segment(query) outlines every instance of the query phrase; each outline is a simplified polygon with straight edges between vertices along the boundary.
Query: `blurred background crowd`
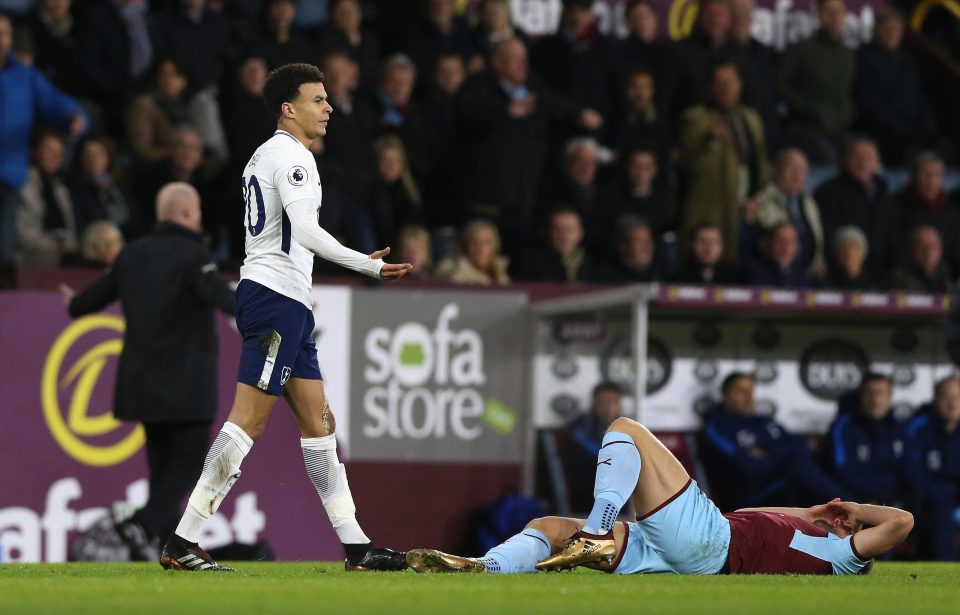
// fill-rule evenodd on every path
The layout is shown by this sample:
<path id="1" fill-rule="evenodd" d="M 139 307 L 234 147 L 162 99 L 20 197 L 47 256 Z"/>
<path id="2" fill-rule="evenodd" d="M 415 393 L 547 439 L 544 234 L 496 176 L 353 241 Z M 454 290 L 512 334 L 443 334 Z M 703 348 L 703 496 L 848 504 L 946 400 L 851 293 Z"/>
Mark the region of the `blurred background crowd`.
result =
<path id="1" fill-rule="evenodd" d="M 208 240 L 223 268 L 236 269 L 243 260 L 244 206 L 237 178 L 256 147 L 273 133 L 275 121 L 259 97 L 269 70 L 293 61 L 320 65 L 334 111 L 326 138 L 313 144 L 325 191 L 319 222 L 348 245 L 366 253 L 390 244 L 396 257 L 414 263 L 417 277 L 483 285 L 528 281 L 620 283 L 654 281 L 852 289 L 950 290 L 960 269 L 960 206 L 948 187 L 954 148 L 943 136 L 918 71 L 903 49 L 905 16 L 894 7 L 876 10 L 871 41 L 853 49 L 842 35 L 849 16 L 845 0 L 820 0 L 816 31 L 780 52 L 751 38 L 752 0 L 701 0 L 690 36 L 670 41 L 650 0 L 625 2 L 626 38 L 601 34 L 592 0 L 564 0 L 557 31 L 533 38 L 515 25 L 508 0 L 362 1 L 358 0 L 0 0 L 0 216 L 0 287 L 14 285 L 16 266 L 108 266 L 121 245 L 152 230 L 156 191 L 169 180 L 188 181 L 200 191 Z"/>

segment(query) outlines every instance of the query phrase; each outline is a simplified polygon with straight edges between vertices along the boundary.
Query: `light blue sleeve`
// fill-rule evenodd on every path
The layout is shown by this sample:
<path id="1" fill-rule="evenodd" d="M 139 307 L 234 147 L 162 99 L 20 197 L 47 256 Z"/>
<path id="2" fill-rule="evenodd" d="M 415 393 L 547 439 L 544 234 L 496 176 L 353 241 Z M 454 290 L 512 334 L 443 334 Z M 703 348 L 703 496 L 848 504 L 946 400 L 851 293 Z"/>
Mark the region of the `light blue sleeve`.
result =
<path id="1" fill-rule="evenodd" d="M 832 565 L 833 574 L 840 575 L 857 574 L 867 563 L 855 555 L 851 541 L 851 536 L 842 539 L 832 534 L 825 537 L 810 536 L 803 533 L 796 529 L 789 547 L 828 562 Z"/>

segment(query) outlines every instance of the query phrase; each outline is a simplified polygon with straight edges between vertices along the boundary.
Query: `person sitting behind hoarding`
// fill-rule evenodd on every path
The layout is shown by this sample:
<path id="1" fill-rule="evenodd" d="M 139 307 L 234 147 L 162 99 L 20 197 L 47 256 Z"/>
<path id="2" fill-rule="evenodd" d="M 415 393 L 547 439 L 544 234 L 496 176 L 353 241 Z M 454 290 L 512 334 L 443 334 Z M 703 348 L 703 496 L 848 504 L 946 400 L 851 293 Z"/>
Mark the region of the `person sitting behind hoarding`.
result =
<path id="1" fill-rule="evenodd" d="M 806 443 L 800 438 L 788 432 L 771 417 L 758 415 L 754 394 L 755 377 L 743 372 L 733 372 L 724 379 L 721 386 L 722 401 L 708 412 L 703 421 L 703 453 L 705 464 L 709 470 L 712 495 L 722 509 L 734 509 L 795 500 L 800 495 L 827 500 L 838 497 L 844 500 L 852 499 L 850 490 L 833 480 L 817 466 Z"/>
<path id="2" fill-rule="evenodd" d="M 622 416 L 621 389 L 616 383 L 604 381 L 597 384 L 592 391 L 590 409 L 573 419 L 566 427 L 566 438 L 562 452 L 562 460 L 568 486 L 571 509 L 575 511 L 588 511 L 593 500 L 594 476 L 597 455 L 602 445 L 604 435 L 613 421 Z"/>
<path id="3" fill-rule="evenodd" d="M 946 561 L 957 560 L 957 521 L 960 516 L 960 428 L 960 377 L 951 376 L 936 383 L 933 404 L 919 409 L 907 426 L 905 450 L 905 478 L 914 499 L 919 520 L 918 535 L 921 556 Z"/>
<path id="4" fill-rule="evenodd" d="M 902 468 L 904 425 L 892 413 L 892 380 L 887 376 L 876 373 L 868 373 L 863 379 L 858 389 L 857 402 L 852 412 L 840 412 L 828 431 L 822 454 L 827 470 L 857 497 L 857 501 L 872 503 L 890 503 L 902 500 L 900 479 Z"/>

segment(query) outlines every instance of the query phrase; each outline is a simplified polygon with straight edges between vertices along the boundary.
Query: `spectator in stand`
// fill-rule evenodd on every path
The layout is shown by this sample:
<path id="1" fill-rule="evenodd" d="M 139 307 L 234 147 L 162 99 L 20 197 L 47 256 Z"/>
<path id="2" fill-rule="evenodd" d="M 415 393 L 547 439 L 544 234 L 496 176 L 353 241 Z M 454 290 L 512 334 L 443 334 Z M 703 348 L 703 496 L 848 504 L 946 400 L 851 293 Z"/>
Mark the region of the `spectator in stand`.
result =
<path id="1" fill-rule="evenodd" d="M 70 192 L 60 173 L 63 162 L 64 144 L 62 137 L 53 131 L 43 131 L 37 136 L 33 151 L 33 164 L 29 169 L 27 181 L 20 193 L 21 204 L 17 217 L 17 248 L 19 265 L 52 267 L 69 263 L 75 258 L 78 247 L 76 229 Z"/>
<path id="2" fill-rule="evenodd" d="M 835 231 L 833 242 L 833 255 L 828 261 L 828 273 L 822 283 L 823 287 L 845 290 L 870 290 L 877 288 L 876 278 L 866 265 L 866 259 L 869 252 L 869 243 L 866 236 L 861 229 L 856 226 L 849 225 L 841 227 Z"/>
<path id="3" fill-rule="evenodd" d="M 805 189 L 808 172 L 807 160 L 801 149 L 790 148 L 780 151 L 773 172 L 773 179 L 756 197 L 758 208 L 756 216 L 757 226 L 763 231 L 769 231 L 778 224 L 789 222 L 796 228 L 799 241 L 799 265 L 813 278 L 822 276 L 826 271 L 826 262 L 824 256 L 824 245 L 823 229 L 816 201 Z"/>
<path id="4" fill-rule="evenodd" d="M 797 230 L 791 222 L 781 222 L 768 230 L 760 237 L 760 258 L 751 265 L 751 285 L 784 288 L 806 288 L 810 286 L 810 280 L 799 258 L 799 242 Z"/>
<path id="5" fill-rule="evenodd" d="M 931 150 L 919 153 L 914 161 L 910 182 L 897 196 L 896 201 L 898 228 L 901 233 L 908 232 L 919 225 L 927 225 L 935 227 L 947 241 L 945 248 L 945 257 L 955 272 L 960 270 L 960 241 L 955 240 L 960 237 L 960 210 L 955 199 L 946 195 L 944 189 L 945 164 L 942 158 Z"/>
<path id="6" fill-rule="evenodd" d="M 79 34 L 76 21 L 70 11 L 74 0 L 43 0 L 38 2 L 28 24 L 32 33 L 36 52 L 34 66 L 39 70 L 58 88 L 74 96 L 83 97 L 87 95 L 89 88 L 83 74 L 78 41 Z"/>
<path id="7" fill-rule="evenodd" d="M 383 64 L 380 83 L 373 100 L 374 123 L 369 127 L 378 134 L 395 134 L 401 139 L 409 155 L 409 162 L 414 175 L 419 179 L 427 178 L 432 174 L 435 162 L 431 157 L 432 149 L 432 140 L 427 121 L 413 97 L 417 73 L 417 68 L 408 56 L 401 54 L 396 54 L 386 59 Z"/>
<path id="8" fill-rule="evenodd" d="M 855 409 L 845 412 L 841 411 L 827 432 L 822 453 L 827 471 L 855 496 L 857 502 L 887 505 L 902 501 L 903 496 L 901 484 L 904 426 L 892 413 L 892 382 L 889 377 L 876 373 L 867 373 L 861 381 L 858 392 L 858 402 Z"/>
<path id="9" fill-rule="evenodd" d="M 581 217 L 577 210 L 569 208 L 561 208 L 554 211 L 549 217 L 547 225 L 547 243 L 546 247 L 529 249 L 518 262 L 512 276 L 515 280 L 554 282 L 578 282 L 593 281 L 596 276 L 597 266 L 584 245 L 584 231 Z"/>
<path id="10" fill-rule="evenodd" d="M 920 408 L 908 424 L 905 451 L 905 480 L 914 498 L 921 557 L 949 561 L 957 559 L 957 511 L 960 506 L 960 429 L 960 379 L 953 375 L 936 384 L 933 404 Z"/>
<path id="11" fill-rule="evenodd" d="M 765 185 L 769 174 L 762 122 L 756 111 L 743 105 L 741 99 L 742 85 L 736 64 L 730 62 L 722 62 L 714 67 L 712 73 L 712 101 L 710 105 L 697 106 L 684 114 L 680 139 L 680 160 L 687 186 L 683 228 L 689 229 L 695 224 L 706 221 L 717 225 L 722 231 L 726 258 L 732 260 L 737 258 L 742 213 L 745 203 Z M 707 6 L 712 6 L 717 3 L 712 0 Z"/>
<path id="12" fill-rule="evenodd" d="M 854 92 L 859 127 L 877 140 L 883 159 L 894 165 L 905 165 L 918 150 L 937 145 L 937 123 L 913 63 L 901 50 L 905 25 L 903 14 L 891 6 L 879 9 L 874 26 L 872 42 L 860 47 L 857 52 L 857 72 Z"/>
<path id="13" fill-rule="evenodd" d="M 204 151 L 199 133 L 191 127 L 183 126 L 174 131 L 170 156 L 153 164 L 142 168 L 136 181 L 135 198 L 141 209 L 140 214 L 142 220 L 153 220 L 155 215 L 146 207 L 155 202 L 157 193 L 165 185 L 175 181 L 189 183 L 202 195 L 203 218 L 207 229 L 215 239 L 219 238 L 224 224 L 228 225 L 237 224 L 236 217 L 232 215 L 225 215 L 224 208 L 225 198 L 231 205 L 238 201 L 234 192 L 223 189 L 219 178 L 204 166 Z"/>
<path id="14" fill-rule="evenodd" d="M 411 26 L 404 37 L 404 41 L 400 48 L 411 56 L 420 74 L 429 74 L 437 56 L 443 51 L 452 51 L 458 54 L 466 64 L 475 53 L 468 25 L 464 19 L 456 14 L 455 0 L 420 0 L 423 10 L 421 16 Z"/>
<path id="15" fill-rule="evenodd" d="M 618 136 L 615 145 L 621 152 L 639 148 L 653 149 L 656 153 L 659 162 L 665 169 L 670 162 L 670 136 L 669 129 L 661 119 L 655 105 L 655 81 L 652 72 L 639 70 L 630 73 L 627 78 L 626 97 L 626 113 L 617 132 Z"/>
<path id="16" fill-rule="evenodd" d="M 733 63 L 743 83 L 744 99 L 751 105 L 755 97 L 751 64 L 744 48 L 732 39 L 732 18 L 729 0 L 701 0 L 694 29 L 690 36 L 673 44 L 661 74 L 660 101 L 657 106 L 662 112 L 675 114 L 666 120 L 677 130 L 685 110 L 698 105 L 705 105 L 711 100 L 713 67 L 720 63 Z"/>
<path id="17" fill-rule="evenodd" d="M 166 56 L 158 59 L 153 76 L 153 85 L 148 92 L 134 99 L 127 114 L 128 133 L 133 154 L 140 162 L 156 162 L 170 155 L 171 147 L 171 137 L 175 128 L 181 125 L 190 123 L 186 90 L 188 85 L 185 62 L 174 56 Z"/>
<path id="18" fill-rule="evenodd" d="M 626 154 L 619 166 L 621 170 L 611 194 L 603 199 L 606 208 L 612 210 L 604 216 L 601 227 L 605 233 L 614 228 L 614 221 L 625 215 L 638 216 L 648 221 L 658 241 L 662 239 L 664 234 L 675 231 L 677 226 L 677 212 L 673 192 L 661 175 L 656 154 L 650 149 L 637 149 Z"/>
<path id="19" fill-rule="evenodd" d="M 554 93 L 529 74 L 526 49 L 522 41 L 513 37 L 495 47 L 491 61 L 491 70 L 469 78 L 458 91 L 457 106 L 458 148 L 460 152 L 458 184 L 464 201 L 462 212 L 466 218 L 483 217 L 497 219 L 506 254 L 513 254 L 529 244 L 533 237 L 532 217 L 546 155 L 546 143 L 551 122 L 564 123 L 595 131 L 604 121 L 596 111 L 582 108 L 572 101 Z"/>
<path id="20" fill-rule="evenodd" d="M 643 71 L 654 75 L 660 70 L 664 57 L 664 46 L 657 41 L 658 27 L 658 19 L 656 10 L 650 0 L 628 0 L 624 15 L 629 35 L 622 41 L 622 55 L 624 60 L 625 68 L 630 71 Z"/>
<path id="21" fill-rule="evenodd" d="M 776 86 L 774 66 L 776 62 L 775 51 L 771 46 L 761 43 L 754 38 L 751 31 L 755 6 L 754 0 L 730 0 L 732 23 L 731 35 L 736 45 L 740 47 L 749 63 L 754 80 L 753 98 L 750 102 L 763 119 L 768 153 L 775 152 L 779 146 L 780 138 L 780 120 L 777 108 Z"/>
<path id="22" fill-rule="evenodd" d="M 402 227 L 413 225 L 423 225 L 425 221 L 422 194 L 409 167 L 409 156 L 401 140 L 393 135 L 386 135 L 376 140 L 373 145 L 377 163 L 378 177 L 375 208 L 371 220 L 357 220 L 356 224 L 368 225 L 376 228 L 376 235 L 369 239 L 370 245 L 395 245 L 397 233 Z M 363 243 L 361 251 L 369 252 L 376 251 Z M 350 214 L 357 215 L 357 211 Z"/>
<path id="23" fill-rule="evenodd" d="M 110 139 L 100 136 L 92 136 L 83 140 L 77 148 L 78 154 L 74 159 L 72 185 L 73 208 L 78 235 L 84 234 L 87 227 L 98 221 L 108 221 L 122 229 L 127 238 L 133 239 L 144 231 L 138 208 L 124 182 L 124 171 L 120 163 L 114 143 Z"/>
<path id="24" fill-rule="evenodd" d="M 614 420 L 622 416 L 621 390 L 614 382 L 604 381 L 594 387 L 591 397 L 591 405 L 587 412 L 573 419 L 566 427 L 567 435 L 562 452 L 562 461 L 567 481 L 571 509 L 576 512 L 589 510 L 593 503 L 594 481 L 598 456 L 605 433 Z"/>
<path id="25" fill-rule="evenodd" d="M 531 67 L 555 90 L 582 105 L 596 110 L 604 117 L 615 118 L 623 115 L 622 62 L 617 47 L 612 39 L 598 32 L 595 14 L 592 9 L 593 0 L 564 0 L 559 30 L 554 34 L 541 38 L 531 49 Z M 611 134 L 602 135 L 601 142 L 612 143 L 615 135 Z M 608 127 L 613 128 L 616 124 L 610 123 Z"/>
<path id="26" fill-rule="evenodd" d="M 456 183 L 456 100 L 457 94 L 466 77 L 465 67 L 459 55 L 452 53 L 441 53 L 437 58 L 431 86 L 422 101 L 422 108 L 429 132 L 432 136 L 432 150 L 430 157 L 437 162 L 431 176 L 426 183 L 425 188 L 429 195 L 426 202 L 437 205 L 444 204 L 445 208 L 432 210 L 426 213 L 432 227 L 443 226 L 453 226 L 458 222 L 455 211 L 447 205 L 456 202 L 459 187 Z"/>
<path id="27" fill-rule="evenodd" d="M 132 88 L 146 75 L 153 63 L 155 45 L 148 30 L 147 15 L 149 8 L 147 0 L 92 0 L 81 14 L 77 24 L 78 42 L 78 56 L 82 64 L 84 78 L 88 85 L 90 95 L 103 111 L 106 129 L 113 135 L 123 135 L 127 99 Z"/>
<path id="28" fill-rule="evenodd" d="M 508 0 L 482 0 L 479 10 L 480 18 L 479 22 L 472 32 L 473 50 L 475 55 L 470 59 L 470 72 L 478 72 L 487 67 L 493 50 L 501 42 L 514 37 L 527 40 L 522 31 L 513 26 Z"/>
<path id="29" fill-rule="evenodd" d="M 500 244 L 499 235 L 494 224 L 485 220 L 474 220 L 467 224 L 461 232 L 458 248 L 458 253 L 447 257 L 437 265 L 436 278 L 462 284 L 505 285 L 510 283 L 510 278 L 507 272 L 508 259 L 500 254 Z"/>
<path id="30" fill-rule="evenodd" d="M 82 265 L 107 268 L 112 266 L 124 244 L 124 239 L 119 227 L 109 220 L 100 220 L 90 224 L 83 232 L 81 245 Z"/>
<path id="31" fill-rule="evenodd" d="M 597 281 L 616 283 L 643 283 L 661 280 L 660 266 L 656 259 L 656 244 L 652 230 L 647 221 L 637 216 L 628 215 L 620 218 L 616 225 L 616 236 L 615 255 L 614 260 L 601 268 L 597 275 Z"/>
<path id="32" fill-rule="evenodd" d="M 819 207 L 825 237 L 833 237 L 840 227 L 850 225 L 860 228 L 866 235 L 869 243 L 868 266 L 871 276 L 881 276 L 896 260 L 897 238 L 898 234 L 891 200 L 884 179 L 880 177 L 881 163 L 875 143 L 867 138 L 860 137 L 851 141 L 844 154 L 839 175 L 824 183 L 815 193 L 815 199 Z"/>
<path id="33" fill-rule="evenodd" d="M 87 120 L 77 103 L 60 92 L 36 69 L 22 65 L 12 52 L 13 28 L 10 19 L 0 14 L 0 92 L 15 92 L 16 96 L 5 97 L 3 119 L 0 123 L 0 289 L 14 286 L 18 223 L 17 219 L 20 206 L 20 190 L 27 181 L 31 131 L 37 121 L 69 128 L 75 135 L 86 129 Z"/>
<path id="34" fill-rule="evenodd" d="M 600 214 L 601 200 L 598 177 L 600 146 L 592 137 L 574 137 L 567 142 L 564 149 L 563 163 L 560 175 L 553 177 L 547 175 L 542 193 L 539 219 L 560 205 L 567 206 L 577 210 L 586 226 L 588 241 L 592 246 L 596 239 L 603 240 L 604 232 L 610 229 L 596 228 L 592 221 Z"/>
<path id="35" fill-rule="evenodd" d="M 221 105 L 230 154 L 231 168 L 238 172 L 231 175 L 236 177 L 248 161 L 253 152 L 273 133 L 276 127 L 276 121 L 263 102 L 262 93 L 268 73 L 267 63 L 261 56 L 249 56 L 241 62 L 237 71 L 236 85 L 225 89 Z M 338 120 L 343 121 L 344 112 L 337 106 Z"/>
<path id="36" fill-rule="evenodd" d="M 330 102 L 337 114 L 336 120 L 330 123 L 323 141 L 323 175 L 343 178 L 358 195 L 363 193 L 363 187 L 370 183 L 375 165 L 372 152 L 373 111 L 356 94 L 359 87 L 359 71 L 356 63 L 346 52 L 338 51 L 326 55 L 321 63 L 325 78 L 324 85 Z"/>
<path id="37" fill-rule="evenodd" d="M 914 228 L 911 234 L 909 251 L 904 264 L 892 271 L 886 281 L 886 287 L 891 290 L 901 290 L 936 293 L 948 293 L 953 289 L 955 279 L 949 265 L 943 258 L 943 247 L 940 233 L 932 226 L 922 225 Z"/>
<path id="38" fill-rule="evenodd" d="M 421 226 L 408 226 L 401 229 L 398 235 L 396 258 L 403 262 L 412 264 L 414 269 L 404 277 L 409 280 L 428 280 L 434 277 L 434 271 L 432 253 L 432 243 L 429 231 Z"/>
<path id="39" fill-rule="evenodd" d="M 789 108 L 788 133 L 785 140 L 801 148 L 814 164 L 834 164 L 838 159 L 839 149 L 854 117 L 853 89 L 855 74 L 855 54 L 843 44 L 842 33 L 847 15 L 845 0 L 821 0 L 819 7 L 819 30 L 811 37 L 792 45 L 784 52 L 777 74 L 778 92 Z"/>
<path id="40" fill-rule="evenodd" d="M 138 162 L 154 162 L 169 155 L 169 143 L 174 127 L 183 124 L 190 124 L 200 133 L 209 160 L 225 161 L 229 154 L 226 138 L 220 117 L 219 106 L 212 87 L 193 93 L 188 89 L 186 61 L 176 56 L 159 56 L 153 71 L 152 86 L 148 91 L 134 100 L 127 114 L 128 134 L 134 154 Z"/>
<path id="41" fill-rule="evenodd" d="M 310 62 L 314 60 L 315 51 L 309 40 L 295 28 L 294 23 L 297 12 L 296 0 L 266 0 L 263 6 L 263 13 L 261 30 L 251 45 L 266 59 L 269 68 L 273 69 L 285 64 L 300 62 Z"/>
<path id="42" fill-rule="evenodd" d="M 744 280 L 743 274 L 735 262 L 722 260 L 723 250 L 723 241 L 721 231 L 716 225 L 709 223 L 699 223 L 690 228 L 688 243 L 688 255 L 674 279 L 678 283 L 730 285 L 742 284 Z"/>
<path id="43" fill-rule="evenodd" d="M 329 6 L 330 20 L 320 31 L 319 49 L 321 57 L 333 52 L 344 52 L 357 64 L 364 89 L 375 89 L 380 61 L 380 44 L 375 34 L 364 26 L 362 9 L 358 0 L 333 0 Z"/>
<path id="44" fill-rule="evenodd" d="M 853 494 L 824 473 L 814 462 L 807 444 L 801 439 L 787 432 L 773 418 L 757 415 L 754 394 L 754 377 L 746 373 L 734 372 L 724 378 L 721 388 L 722 400 L 704 417 L 704 462 L 708 468 L 713 497 L 722 511 L 748 507 L 788 504 L 798 500 L 829 501 L 836 497 L 850 501 Z"/>
<path id="45" fill-rule="evenodd" d="M 207 0 L 179 0 L 179 6 L 158 17 L 156 23 L 156 53 L 175 53 L 190 60 L 185 66 L 191 93 L 196 93 L 215 83 L 220 76 L 220 63 L 225 54 L 230 34 L 230 23 L 220 10 L 214 10 L 208 5 L 214 3 Z"/>
<path id="46" fill-rule="evenodd" d="M 229 162 L 226 167 L 225 176 L 228 180 L 239 177 L 253 153 L 276 129 L 276 120 L 264 103 L 262 93 L 268 72 L 266 61 L 260 56 L 249 56 L 239 63 L 236 81 L 232 80 L 222 89 L 220 107 L 223 111 L 223 124 L 229 155 Z M 226 225 L 230 258 L 236 260 L 243 257 L 246 230 L 243 224 L 230 224 L 228 220 Z M 347 120 L 341 108 L 337 107 L 338 124 Z"/>

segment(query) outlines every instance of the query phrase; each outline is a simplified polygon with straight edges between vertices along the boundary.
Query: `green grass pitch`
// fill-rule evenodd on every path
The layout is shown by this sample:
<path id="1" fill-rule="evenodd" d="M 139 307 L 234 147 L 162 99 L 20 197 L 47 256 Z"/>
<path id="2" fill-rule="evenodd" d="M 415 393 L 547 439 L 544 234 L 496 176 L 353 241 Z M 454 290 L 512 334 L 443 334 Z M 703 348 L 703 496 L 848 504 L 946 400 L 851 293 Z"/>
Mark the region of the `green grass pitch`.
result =
<path id="1" fill-rule="evenodd" d="M 871 576 L 823 577 L 725 576 L 706 577 L 654 576 L 618 576 L 589 571 L 527 575 L 418 575 L 410 571 L 399 573 L 345 573 L 341 565 L 329 563 L 243 563 L 231 574 L 164 572 L 157 565 L 129 564 L 0 565 L 0 613 L 58 614 L 97 613 L 320 613 L 339 615 L 346 613 L 519 613 L 525 615 L 536 613 L 701 613 L 718 614 L 857 613 L 960 613 L 960 565 L 925 563 L 879 563 Z"/>

